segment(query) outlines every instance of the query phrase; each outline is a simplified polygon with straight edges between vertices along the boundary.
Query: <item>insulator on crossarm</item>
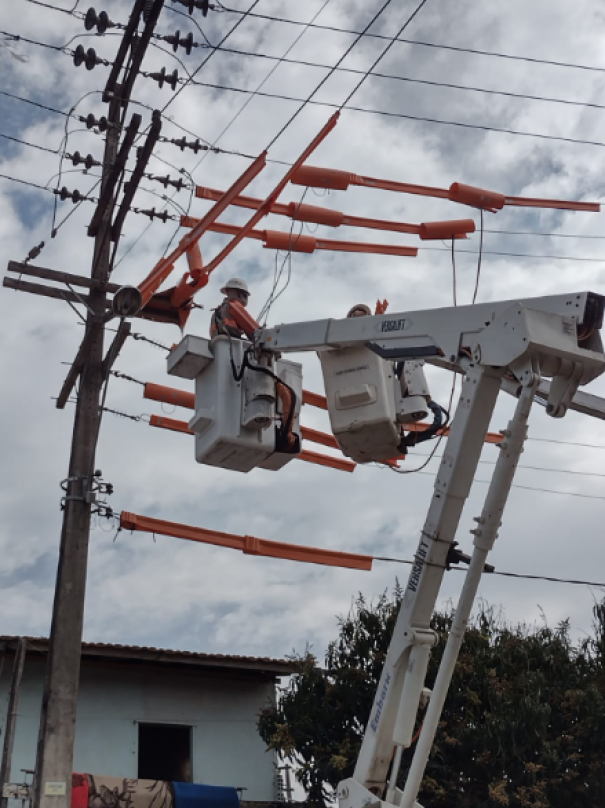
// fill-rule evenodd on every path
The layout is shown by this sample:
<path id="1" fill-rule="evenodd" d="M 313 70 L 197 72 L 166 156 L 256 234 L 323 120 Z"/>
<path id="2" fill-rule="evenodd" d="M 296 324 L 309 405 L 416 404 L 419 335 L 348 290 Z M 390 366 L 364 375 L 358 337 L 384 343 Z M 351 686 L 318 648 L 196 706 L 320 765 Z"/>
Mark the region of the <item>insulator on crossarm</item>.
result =
<path id="1" fill-rule="evenodd" d="M 27 263 L 31 260 L 33 260 L 38 257 L 38 256 L 44 247 L 46 242 L 42 241 L 30 250 L 24 262 Z"/>
<path id="2" fill-rule="evenodd" d="M 73 56 L 74 65 L 77 67 L 84 63 L 87 70 L 91 70 L 98 64 L 105 64 L 107 60 L 98 57 L 94 48 L 84 49 L 83 45 L 79 44 L 76 49 Z"/>
<path id="3" fill-rule="evenodd" d="M 169 185 L 175 188 L 179 191 L 183 189 L 186 185 L 180 177 L 176 180 L 173 180 L 169 175 L 163 176 L 157 176 L 150 174 L 145 175 L 150 179 L 158 182 L 162 184 L 166 189 Z"/>
<path id="4" fill-rule="evenodd" d="M 56 189 L 54 191 L 55 194 L 59 196 L 62 201 L 69 199 L 75 204 L 82 201 L 91 201 L 90 199 L 82 194 L 76 189 L 71 193 L 64 185 L 60 190 Z"/>
<path id="5" fill-rule="evenodd" d="M 107 12 L 102 11 L 97 15 L 96 10 L 92 7 L 87 10 L 84 21 L 85 28 L 89 31 L 96 27 L 98 34 L 104 34 L 108 28 L 116 27 L 116 24 L 109 19 Z"/>
<path id="6" fill-rule="evenodd" d="M 188 141 L 183 137 L 175 139 L 162 138 L 163 142 L 171 143 L 179 147 L 182 152 L 186 148 L 191 149 L 196 154 L 201 150 L 207 150 L 210 148 L 207 146 L 202 144 L 199 139 L 191 142 Z"/>
<path id="7" fill-rule="evenodd" d="M 169 35 L 161 36 L 160 38 L 172 45 L 172 49 L 176 53 L 179 47 L 183 47 L 188 55 L 190 55 L 192 49 L 195 45 L 197 48 L 197 43 L 193 43 L 193 35 L 191 32 L 183 38 L 181 38 L 179 29 L 177 30 L 174 35 Z"/>
<path id="8" fill-rule="evenodd" d="M 166 69 L 164 66 L 160 72 L 151 73 L 145 74 L 150 78 L 158 82 L 159 88 L 161 89 L 165 82 L 174 91 L 179 80 L 178 73 L 176 69 L 169 75 L 166 74 Z"/>
<path id="9" fill-rule="evenodd" d="M 91 129 L 97 127 L 100 132 L 105 132 L 108 128 L 109 125 L 106 117 L 104 116 L 98 119 L 90 112 L 86 117 L 80 116 L 79 119 L 82 122 L 86 124 L 87 129 Z"/>
<path id="10" fill-rule="evenodd" d="M 148 217 L 153 221 L 154 218 L 157 218 L 161 220 L 166 224 L 167 219 L 171 218 L 166 210 L 158 213 L 155 208 L 145 210 L 143 209 L 138 209 L 137 212 Z"/>
<path id="11" fill-rule="evenodd" d="M 145 0 L 143 9 L 142 13 L 143 19 L 146 23 L 148 21 L 153 6 L 154 0 Z"/>
<path id="12" fill-rule="evenodd" d="M 210 4 L 209 0 L 171 0 L 186 7 L 190 15 L 192 14 L 194 9 L 198 9 L 202 11 L 202 15 L 206 17 L 209 9 L 213 9 L 215 8 L 214 4 Z"/>
<path id="13" fill-rule="evenodd" d="M 78 166 L 81 162 L 84 164 L 86 169 L 89 170 L 94 166 L 100 166 L 103 164 L 101 162 L 94 159 L 90 153 L 84 157 L 77 150 L 71 157 L 72 162 L 74 166 Z"/>

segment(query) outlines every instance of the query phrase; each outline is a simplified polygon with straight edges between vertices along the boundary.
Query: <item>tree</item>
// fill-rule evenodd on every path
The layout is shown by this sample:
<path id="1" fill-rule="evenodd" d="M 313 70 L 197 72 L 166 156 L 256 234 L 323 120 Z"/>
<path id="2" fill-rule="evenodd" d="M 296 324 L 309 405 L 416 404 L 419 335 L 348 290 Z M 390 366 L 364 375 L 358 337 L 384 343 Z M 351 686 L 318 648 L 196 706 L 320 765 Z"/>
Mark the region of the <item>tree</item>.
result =
<path id="1" fill-rule="evenodd" d="M 605 805 L 605 600 L 594 607 L 593 633 L 574 646 L 571 641 L 568 620 L 555 627 L 510 625 L 491 608 L 483 605 L 469 626 L 448 695 L 419 798 L 429 808 L 527 808 L 596 808 Z M 275 706 L 265 707 L 259 717 L 259 732 L 267 745 L 298 766 L 298 778 L 307 791 L 309 801 L 321 803 L 333 798 L 337 783 L 352 773 L 403 593 L 397 585 L 391 599 L 385 593 L 371 605 L 360 594 L 347 617 L 339 619 L 338 638 L 328 646 L 323 670 L 309 651 L 295 659 L 297 670 Z M 452 610 L 435 614 L 432 626 L 441 636 L 430 660 L 427 684 L 432 686 L 453 616 Z M 414 751 L 405 751 L 399 780 L 403 783 Z"/>

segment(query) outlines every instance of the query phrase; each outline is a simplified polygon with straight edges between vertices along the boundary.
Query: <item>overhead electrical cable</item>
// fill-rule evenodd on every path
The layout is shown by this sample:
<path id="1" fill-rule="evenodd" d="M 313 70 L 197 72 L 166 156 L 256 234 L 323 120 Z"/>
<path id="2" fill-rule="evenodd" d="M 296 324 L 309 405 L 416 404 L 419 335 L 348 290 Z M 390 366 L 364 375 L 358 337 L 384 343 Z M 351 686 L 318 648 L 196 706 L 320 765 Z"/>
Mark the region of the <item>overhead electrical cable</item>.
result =
<path id="1" fill-rule="evenodd" d="M 374 23 L 382 14 L 393 0 L 386 0 L 363 30 L 357 35 L 355 40 L 351 43 L 341 56 L 334 66 L 320 81 L 306 99 L 296 99 L 300 105 L 298 108 L 282 127 L 268 145 L 267 152 L 291 124 L 305 107 L 308 103 L 318 103 L 312 101 L 313 97 L 326 82 L 367 32 Z M 340 105 L 336 105 L 336 108 L 340 109 Z M 422 0 L 422 6 L 426 0 Z"/>
<path id="2" fill-rule="evenodd" d="M 496 58 L 560 67 L 599 72 L 605 73 L 605 67 L 594 66 L 515 55 L 450 45 L 439 44 L 402 38 L 396 41 L 406 44 L 423 47 L 446 50 Z M 271 15 L 252 13 L 251 17 L 287 24 L 300 26 L 306 24 L 299 21 Z M 315 24 L 311 27 L 316 29 L 351 35 L 359 35 L 358 31 L 339 27 L 319 24 Z M 385 34 L 367 33 L 367 38 L 386 40 L 392 39 Z M 241 10 L 230 8 L 221 4 L 222 10 L 236 14 L 244 14 Z"/>
<path id="3" fill-rule="evenodd" d="M 249 95 L 241 107 L 229 121 L 213 141 L 211 146 L 215 147 L 222 138 L 237 120 L 254 98 L 255 94 Z M 261 81 L 256 88 L 256 92 L 260 91 L 266 83 L 276 71 L 282 62 L 278 56 L 276 63 L 268 73 Z M 283 58 L 296 46 L 308 30 L 306 26 L 288 47 Z M 311 22 L 316 20 L 331 1 L 332 0 L 324 0 L 323 4 L 318 10 L 312 18 Z M 195 172 L 207 157 L 209 152 L 206 152 L 197 162 L 190 173 Z M 177 229 L 165 249 L 164 254 L 167 252 L 179 229 Z M 190 197 L 188 212 L 194 197 Z"/>
<path id="4" fill-rule="evenodd" d="M 357 106 L 347 105 L 346 111 L 377 115 L 398 119 L 402 119 L 439 125 L 453 126 L 473 130 L 484 131 L 572 144 L 605 147 L 605 142 L 576 138 L 510 129 L 482 124 L 476 124 L 459 121 L 454 121 L 385 110 L 380 110 Z M 255 93 L 262 97 L 298 103 L 320 106 L 338 110 L 342 108 L 340 104 L 308 99 L 277 93 L 261 92 Z M 192 80 L 193 85 L 212 89 L 245 94 L 250 94 L 254 91 L 228 85 Z"/>
<path id="5" fill-rule="evenodd" d="M 437 87 L 448 89 L 527 100 L 605 110 L 605 105 L 596 103 L 516 92 L 478 87 L 473 85 L 462 85 L 418 78 L 388 73 L 377 72 L 372 69 L 368 72 L 358 69 L 339 66 L 333 69 L 339 72 L 355 75 L 362 75 L 366 74 L 371 77 Z M 330 70 L 334 67 L 328 64 L 298 59 L 285 58 L 263 53 L 232 48 L 219 48 L 221 52 L 254 58 L 279 61 L 289 64 L 306 67 Z"/>

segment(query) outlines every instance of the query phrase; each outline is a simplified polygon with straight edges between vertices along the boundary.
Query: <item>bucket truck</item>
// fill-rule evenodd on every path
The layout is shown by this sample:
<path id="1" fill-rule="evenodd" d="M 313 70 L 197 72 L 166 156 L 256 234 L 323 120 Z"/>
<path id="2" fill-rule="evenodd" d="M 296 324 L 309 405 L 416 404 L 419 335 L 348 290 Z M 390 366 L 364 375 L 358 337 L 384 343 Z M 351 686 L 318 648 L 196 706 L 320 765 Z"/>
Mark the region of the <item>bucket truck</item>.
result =
<path id="1" fill-rule="evenodd" d="M 605 417 L 605 401 L 577 390 L 605 372 L 605 359 L 601 337 L 605 298 L 589 291 L 534 298 L 346 319 L 328 319 L 259 328 L 243 308 L 234 314 L 250 342 L 219 337 L 211 341 L 189 336 L 170 354 L 168 372 L 196 380 L 195 413 L 189 425 L 195 434 L 197 461 L 246 472 L 258 466 L 281 468 L 299 451 L 297 440 L 285 441 L 285 435 L 296 436 L 302 377 L 301 365 L 281 359 L 286 353 L 318 352 L 322 366 L 333 433 L 342 451 L 362 462 L 383 462 L 406 446 L 406 426 L 425 415 L 431 398 L 422 373 L 423 362 L 463 374 L 464 382 L 434 485 L 434 490 L 353 775 L 338 785 L 339 808 L 419 808 L 417 797 L 461 643 L 488 554 L 495 541 L 526 435 L 533 399 L 543 402 L 548 416 L 561 419 L 570 408 L 601 418 Z M 468 496 L 499 393 L 503 388 L 517 397 L 516 409 L 498 445 L 499 455 L 481 513 L 475 517 L 474 547 L 446 647 L 431 694 L 425 686 L 428 660 L 438 637 L 429 625 L 446 567 L 451 558 L 462 509 Z M 396 785 L 403 750 L 411 745 L 419 707 L 428 697 L 429 703 L 403 790 Z M 280 384 L 290 391 L 290 397 L 278 395 Z M 404 363 L 398 378 L 396 367 Z"/>

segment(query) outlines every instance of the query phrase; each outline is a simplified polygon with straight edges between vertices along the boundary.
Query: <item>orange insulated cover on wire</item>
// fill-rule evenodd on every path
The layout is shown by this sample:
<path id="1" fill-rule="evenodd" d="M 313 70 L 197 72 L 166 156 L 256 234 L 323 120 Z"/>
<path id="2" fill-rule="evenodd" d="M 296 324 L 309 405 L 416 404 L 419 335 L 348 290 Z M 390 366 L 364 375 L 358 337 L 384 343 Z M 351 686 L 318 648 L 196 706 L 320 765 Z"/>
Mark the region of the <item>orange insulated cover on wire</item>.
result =
<path id="1" fill-rule="evenodd" d="M 338 227 L 342 225 L 345 217 L 343 212 L 306 204 L 299 204 L 293 201 L 287 205 L 288 214 L 293 220 L 319 224 L 332 227 Z"/>
<path id="2" fill-rule="evenodd" d="M 136 530 L 239 550 L 246 554 L 270 557 L 302 562 L 370 571 L 372 567 L 373 556 L 323 549 L 239 535 L 210 530 L 122 511 L 120 515 L 120 526 L 124 529 L 134 531 Z"/>
<path id="3" fill-rule="evenodd" d="M 298 235 L 294 233 L 284 232 L 279 231 L 265 230 L 263 233 L 264 247 L 270 249 L 308 253 L 313 253 L 316 248 L 316 238 L 308 235 Z"/>
<path id="4" fill-rule="evenodd" d="M 475 230 L 475 223 L 471 218 L 464 220 L 460 220 L 436 222 L 430 222 L 421 224 L 419 230 L 419 235 L 422 240 L 436 240 L 456 238 L 465 238 L 467 233 L 473 233 Z"/>
<path id="5" fill-rule="evenodd" d="M 452 201 L 493 212 L 502 209 L 506 203 L 506 199 L 503 194 L 497 193 L 456 182 L 451 185 L 449 191 L 449 197 Z"/>
<path id="6" fill-rule="evenodd" d="M 307 166 L 302 165 L 294 174 L 291 180 L 293 184 L 327 188 L 334 190 L 347 190 L 350 184 L 355 184 L 355 175 L 349 172 L 340 170 Z"/>

